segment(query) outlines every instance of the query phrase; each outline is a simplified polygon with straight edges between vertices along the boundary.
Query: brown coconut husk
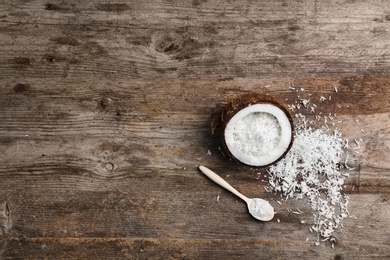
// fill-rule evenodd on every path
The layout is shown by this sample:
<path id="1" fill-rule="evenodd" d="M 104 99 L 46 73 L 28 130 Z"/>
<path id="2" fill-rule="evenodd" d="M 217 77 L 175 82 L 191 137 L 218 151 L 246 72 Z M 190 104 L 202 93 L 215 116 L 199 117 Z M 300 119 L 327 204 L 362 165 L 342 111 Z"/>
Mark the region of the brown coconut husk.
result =
<path id="1" fill-rule="evenodd" d="M 212 135 L 216 134 L 221 136 L 222 142 L 223 153 L 229 158 L 241 164 L 247 165 L 237 159 L 229 150 L 226 144 L 225 139 L 224 132 L 227 125 L 233 116 L 241 110 L 251 105 L 258 104 L 271 104 L 281 109 L 286 115 L 291 125 L 292 132 L 292 136 L 291 141 L 285 153 L 281 156 L 275 161 L 267 165 L 261 166 L 256 166 L 246 165 L 248 166 L 258 168 L 262 167 L 266 167 L 270 165 L 275 163 L 284 157 L 290 149 L 293 143 L 294 132 L 294 128 L 293 119 L 291 115 L 287 106 L 281 101 L 275 97 L 259 93 L 250 93 L 231 98 L 227 101 L 222 103 L 220 107 L 220 112 L 215 118 L 212 123 L 211 127 Z"/>

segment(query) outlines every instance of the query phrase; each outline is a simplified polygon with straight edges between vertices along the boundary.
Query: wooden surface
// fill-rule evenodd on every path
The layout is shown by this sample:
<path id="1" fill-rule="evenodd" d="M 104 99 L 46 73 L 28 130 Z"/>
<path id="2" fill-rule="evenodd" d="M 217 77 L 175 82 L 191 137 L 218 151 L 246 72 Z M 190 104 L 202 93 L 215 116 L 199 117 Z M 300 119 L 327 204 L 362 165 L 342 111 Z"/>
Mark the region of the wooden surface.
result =
<path id="1" fill-rule="evenodd" d="M 0 259 L 98 259 L 117 258 L 140 259 L 385 259 L 390 257 L 390 72 L 390 4 L 386 1 L 209 1 L 76 1 L 2 0 L 0 8 Z M 258 176 L 258 172 L 228 161 L 219 151 L 219 140 L 210 134 L 210 124 L 218 104 L 230 96 L 251 91 L 267 93 L 291 103 L 302 98 L 309 98 L 318 105 L 317 112 L 336 114 L 336 125 L 351 144 L 349 148 L 351 171 L 344 190 L 350 197 L 350 217 L 344 220 L 344 227 L 333 234 L 337 241 L 333 249 L 328 242 L 314 247 L 316 236 L 308 230 L 312 220 L 310 209 L 305 200 L 291 200 L 278 205 L 279 195 L 264 192 L 265 183 Z M 271 222 L 261 223 L 250 217 L 244 203 L 200 174 L 196 166 L 202 164 L 211 167 L 247 196 L 269 198 L 278 213 Z M 288 212 L 292 208 L 299 208 L 306 213 L 298 216 Z M 292 84 L 305 90 L 296 92 L 287 87 Z M 314 114 L 302 111 L 310 119 Z M 320 102 L 321 95 L 328 99 Z"/>

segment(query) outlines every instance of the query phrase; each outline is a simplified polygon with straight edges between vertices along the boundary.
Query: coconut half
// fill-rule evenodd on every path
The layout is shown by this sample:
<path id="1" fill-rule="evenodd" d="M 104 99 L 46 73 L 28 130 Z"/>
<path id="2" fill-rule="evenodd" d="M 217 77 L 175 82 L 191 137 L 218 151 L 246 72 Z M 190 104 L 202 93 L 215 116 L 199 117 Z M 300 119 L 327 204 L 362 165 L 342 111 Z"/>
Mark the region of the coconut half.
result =
<path id="1" fill-rule="evenodd" d="M 221 117 L 222 124 L 222 128 L 223 145 L 228 156 L 244 164 L 257 167 L 270 165 L 283 157 L 291 147 L 293 140 L 293 125 L 291 116 L 285 106 L 279 101 L 273 97 L 259 94 L 248 94 L 232 100 L 231 102 L 227 103 Z"/>

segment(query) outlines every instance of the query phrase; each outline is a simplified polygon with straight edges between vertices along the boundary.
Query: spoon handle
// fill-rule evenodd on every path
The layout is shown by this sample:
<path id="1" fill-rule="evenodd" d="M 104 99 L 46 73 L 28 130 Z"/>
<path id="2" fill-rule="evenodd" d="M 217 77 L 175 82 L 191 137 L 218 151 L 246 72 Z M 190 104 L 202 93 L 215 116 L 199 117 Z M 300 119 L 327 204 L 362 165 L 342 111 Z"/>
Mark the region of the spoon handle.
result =
<path id="1" fill-rule="evenodd" d="M 203 166 L 199 166 L 199 169 L 209 178 L 222 187 L 226 189 L 234 194 L 239 197 L 246 202 L 249 203 L 250 199 L 245 196 L 239 192 L 223 179 L 221 177 L 211 170 Z"/>

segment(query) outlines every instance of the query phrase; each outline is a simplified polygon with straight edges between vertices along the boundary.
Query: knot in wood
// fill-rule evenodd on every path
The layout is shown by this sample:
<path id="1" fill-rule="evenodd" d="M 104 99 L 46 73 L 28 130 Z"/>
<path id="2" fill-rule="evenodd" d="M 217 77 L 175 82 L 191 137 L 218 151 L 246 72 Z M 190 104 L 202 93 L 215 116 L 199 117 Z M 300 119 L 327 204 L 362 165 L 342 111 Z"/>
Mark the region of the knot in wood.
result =
<path id="1" fill-rule="evenodd" d="M 185 38 L 181 35 L 177 33 L 159 33 L 153 36 L 152 37 L 152 44 L 156 51 L 162 53 L 166 53 L 164 54 L 171 55 L 176 54 L 182 51 L 185 40 Z"/>
<path id="2" fill-rule="evenodd" d="M 113 171 L 114 169 L 115 168 L 113 163 L 109 162 L 105 164 L 105 169 L 108 171 Z"/>

